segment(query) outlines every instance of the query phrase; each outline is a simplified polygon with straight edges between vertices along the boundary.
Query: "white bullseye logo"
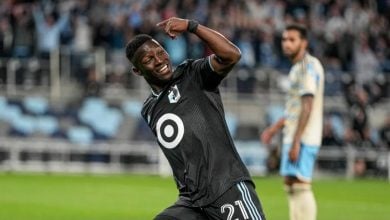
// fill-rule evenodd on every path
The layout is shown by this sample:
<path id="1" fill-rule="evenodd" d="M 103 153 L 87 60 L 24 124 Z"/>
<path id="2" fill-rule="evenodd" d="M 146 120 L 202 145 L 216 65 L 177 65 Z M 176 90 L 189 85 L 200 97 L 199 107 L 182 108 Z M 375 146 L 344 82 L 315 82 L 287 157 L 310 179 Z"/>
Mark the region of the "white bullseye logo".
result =
<path id="1" fill-rule="evenodd" d="M 167 113 L 160 117 L 156 124 L 157 136 L 159 143 L 161 143 L 165 148 L 172 149 L 176 147 L 179 144 L 183 137 L 184 133 L 184 125 L 182 120 L 176 115 L 171 113 Z"/>

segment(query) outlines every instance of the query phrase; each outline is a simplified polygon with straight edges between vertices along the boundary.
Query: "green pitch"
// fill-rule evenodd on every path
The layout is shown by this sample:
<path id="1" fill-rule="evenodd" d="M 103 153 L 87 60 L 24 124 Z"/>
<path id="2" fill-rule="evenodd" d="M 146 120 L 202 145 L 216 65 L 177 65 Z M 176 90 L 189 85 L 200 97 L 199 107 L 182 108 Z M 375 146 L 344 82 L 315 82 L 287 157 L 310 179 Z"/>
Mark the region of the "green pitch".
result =
<path id="1" fill-rule="evenodd" d="M 174 202 L 176 198 L 176 190 L 172 179 L 153 176 L 145 176 L 129 175 L 121 176 L 117 175 L 103 176 L 63 175 L 15 174 L 0 174 L 0 220 L 7 220 L 130 220 L 150 220 L 157 213 Z M 341 220 L 352 219 L 357 220 L 370 219 L 381 220 L 390 219 L 390 184 L 383 180 L 360 180 L 352 181 L 328 180 L 315 180 L 314 185 L 314 191 L 317 198 L 319 209 L 318 220 Z M 288 220 L 288 212 L 286 199 L 283 191 L 281 178 L 277 177 L 255 178 L 258 193 L 261 198 L 268 220 Z"/>

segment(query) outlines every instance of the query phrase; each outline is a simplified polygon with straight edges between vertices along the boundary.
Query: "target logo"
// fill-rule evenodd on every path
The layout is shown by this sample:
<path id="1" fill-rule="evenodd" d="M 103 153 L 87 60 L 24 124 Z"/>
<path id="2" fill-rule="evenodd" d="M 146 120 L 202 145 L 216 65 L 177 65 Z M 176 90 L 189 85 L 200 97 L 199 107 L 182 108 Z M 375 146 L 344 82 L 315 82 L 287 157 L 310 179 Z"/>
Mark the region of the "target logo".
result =
<path id="1" fill-rule="evenodd" d="M 158 119 L 156 127 L 158 141 L 166 148 L 171 149 L 175 148 L 180 142 L 182 139 L 184 135 L 184 125 L 182 120 L 176 115 L 171 113 L 167 113 Z"/>

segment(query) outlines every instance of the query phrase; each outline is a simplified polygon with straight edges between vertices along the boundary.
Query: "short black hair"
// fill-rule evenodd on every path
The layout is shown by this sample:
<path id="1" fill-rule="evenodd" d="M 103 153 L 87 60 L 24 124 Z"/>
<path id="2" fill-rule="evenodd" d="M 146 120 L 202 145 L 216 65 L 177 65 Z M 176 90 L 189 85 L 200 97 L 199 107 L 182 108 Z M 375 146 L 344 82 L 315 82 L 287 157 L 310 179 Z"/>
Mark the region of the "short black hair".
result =
<path id="1" fill-rule="evenodd" d="M 146 42 L 153 39 L 150 35 L 144 34 L 140 34 L 135 36 L 127 43 L 126 48 L 126 56 L 130 63 L 137 49 L 141 46 Z"/>
<path id="2" fill-rule="evenodd" d="M 290 24 L 286 26 L 285 30 L 290 31 L 290 30 L 294 30 L 299 32 L 302 39 L 307 39 L 307 31 L 306 27 L 302 26 L 304 25 L 296 24 Z"/>

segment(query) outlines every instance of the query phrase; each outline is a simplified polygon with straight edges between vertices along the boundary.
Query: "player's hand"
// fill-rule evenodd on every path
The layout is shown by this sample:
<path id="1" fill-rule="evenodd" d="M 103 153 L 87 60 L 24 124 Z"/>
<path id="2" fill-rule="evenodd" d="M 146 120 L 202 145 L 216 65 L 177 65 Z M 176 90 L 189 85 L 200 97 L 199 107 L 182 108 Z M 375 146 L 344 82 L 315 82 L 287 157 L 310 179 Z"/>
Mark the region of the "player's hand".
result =
<path id="1" fill-rule="evenodd" d="M 187 31 L 188 24 L 188 20 L 175 17 L 172 17 L 170 18 L 158 23 L 157 26 L 158 27 L 162 28 L 167 35 L 173 39 L 180 34 L 186 31 Z"/>
<path id="2" fill-rule="evenodd" d="M 271 141 L 274 134 L 271 129 L 272 128 L 266 128 L 262 133 L 260 137 L 262 142 L 267 145 L 270 144 Z"/>
<path id="3" fill-rule="evenodd" d="M 293 162 L 296 162 L 297 161 L 299 157 L 300 147 L 300 142 L 294 142 L 290 150 L 289 151 L 289 160 Z"/>

